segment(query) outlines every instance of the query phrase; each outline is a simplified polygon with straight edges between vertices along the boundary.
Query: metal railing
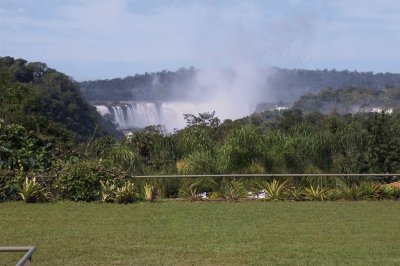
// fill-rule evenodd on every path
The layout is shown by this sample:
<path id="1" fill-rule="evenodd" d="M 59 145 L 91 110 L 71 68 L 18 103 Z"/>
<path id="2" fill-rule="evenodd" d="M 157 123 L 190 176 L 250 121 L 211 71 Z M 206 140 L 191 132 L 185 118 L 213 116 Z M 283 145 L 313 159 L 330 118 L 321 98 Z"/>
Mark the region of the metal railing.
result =
<path id="1" fill-rule="evenodd" d="M 36 251 L 36 247 L 34 246 L 28 246 L 24 247 L 0 247 L 0 252 L 26 252 L 22 258 L 16 263 L 16 266 L 28 266 L 32 265 L 32 256 L 35 251 Z"/>
<path id="2" fill-rule="evenodd" d="M 203 178 L 207 177 L 218 178 L 229 177 L 234 178 L 239 177 L 237 178 L 244 177 L 400 177 L 400 174 L 211 174 L 209 175 L 203 174 L 199 175 L 138 175 L 133 178 Z"/>

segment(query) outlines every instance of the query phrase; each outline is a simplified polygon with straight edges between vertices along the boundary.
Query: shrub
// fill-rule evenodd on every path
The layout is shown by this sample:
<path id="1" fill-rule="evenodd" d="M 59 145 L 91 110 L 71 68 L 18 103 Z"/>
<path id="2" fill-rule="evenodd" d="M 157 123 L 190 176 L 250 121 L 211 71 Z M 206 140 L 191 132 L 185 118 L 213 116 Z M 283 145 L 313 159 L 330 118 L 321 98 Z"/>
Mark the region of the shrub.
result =
<path id="1" fill-rule="evenodd" d="M 138 198 L 138 193 L 134 184 L 133 183 L 128 181 L 121 187 L 116 189 L 115 195 L 115 199 L 117 203 L 124 204 L 131 203 L 137 200 Z"/>
<path id="2" fill-rule="evenodd" d="M 96 200 L 98 196 L 98 191 L 101 189 L 100 180 L 101 177 L 98 171 L 100 167 L 96 162 L 86 161 L 81 161 L 77 163 L 70 165 L 66 165 L 64 170 L 57 178 L 55 186 L 59 193 L 62 198 L 77 201 L 89 201 Z"/>
<path id="3" fill-rule="evenodd" d="M 254 162 L 250 164 L 247 168 L 246 173 L 253 174 L 261 174 L 265 173 L 265 169 L 263 165 L 260 163 Z"/>
<path id="4" fill-rule="evenodd" d="M 1 170 L 0 168 L 0 200 L 15 200 L 17 199 L 20 186 L 22 180 L 22 176 L 19 175 L 17 171 L 13 170 Z"/>
<path id="5" fill-rule="evenodd" d="M 215 172 L 215 166 L 216 164 L 212 157 L 211 153 L 207 152 L 198 151 L 191 154 L 176 163 L 176 167 L 178 171 L 178 173 L 183 174 L 211 174 Z"/>
<path id="6" fill-rule="evenodd" d="M 134 151 L 129 149 L 126 145 L 121 144 L 116 146 L 111 150 L 110 154 L 110 158 L 113 164 L 117 165 L 128 171 L 133 172 L 137 172 L 140 170 L 141 166 L 141 159 L 139 155 L 135 152 Z"/>

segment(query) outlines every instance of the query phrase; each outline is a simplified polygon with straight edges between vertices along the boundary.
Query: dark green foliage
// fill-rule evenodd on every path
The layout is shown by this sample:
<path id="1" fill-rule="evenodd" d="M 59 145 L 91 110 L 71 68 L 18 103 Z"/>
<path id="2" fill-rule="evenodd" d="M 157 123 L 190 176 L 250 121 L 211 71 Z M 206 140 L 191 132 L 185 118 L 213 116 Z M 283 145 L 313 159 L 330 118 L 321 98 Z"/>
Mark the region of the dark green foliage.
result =
<path id="1" fill-rule="evenodd" d="M 261 141 L 261 135 L 259 131 L 255 127 L 250 125 L 246 125 L 233 131 L 227 138 L 222 146 L 220 155 L 221 159 L 221 165 L 223 172 L 240 172 L 254 162 L 260 160 L 262 156 L 261 149 L 262 142 Z"/>
<path id="2" fill-rule="evenodd" d="M 53 69 L 48 68 L 45 64 L 36 62 L 28 64 L 25 60 L 8 57 L 0 57 L 0 76 L 5 79 L 0 82 L 0 118 L 4 119 L 7 123 L 15 123 L 20 124 L 28 129 L 47 136 L 64 141 L 74 138 L 75 140 L 82 141 L 89 138 L 94 134 L 98 136 L 105 135 L 107 132 L 117 134 L 111 123 L 105 121 L 96 111 L 95 108 L 86 103 L 81 95 L 78 85 L 69 77 Z"/>
<path id="3" fill-rule="evenodd" d="M 350 88 L 337 89 L 329 88 L 323 90 L 317 94 L 312 94 L 310 93 L 300 97 L 301 98 L 294 103 L 293 108 L 299 109 L 306 113 L 317 112 L 328 114 L 335 112 L 342 114 L 351 113 L 355 113 L 366 108 L 370 108 L 374 107 L 381 108 L 398 108 L 400 105 L 400 89 L 398 88 L 372 89 L 350 87 Z"/>
<path id="4" fill-rule="evenodd" d="M 61 198 L 77 201 L 87 201 L 96 200 L 98 197 L 98 191 L 100 191 L 100 180 L 103 179 L 99 176 L 98 169 L 94 163 L 86 161 L 82 161 L 75 164 L 66 166 L 62 173 L 58 177 L 55 184 L 56 188 L 59 190 Z"/>
<path id="5" fill-rule="evenodd" d="M 51 155 L 49 151 L 51 147 L 50 144 L 47 144 L 31 132 L 29 132 L 22 126 L 13 124 L 7 125 L 4 121 L 0 119 L 0 169 L 19 169 L 23 171 L 34 169 L 43 169 L 49 167 L 51 163 Z"/>
<path id="6" fill-rule="evenodd" d="M 400 160 L 399 156 L 400 148 L 400 138 L 398 135 L 398 123 L 396 125 L 393 117 L 384 113 L 379 114 L 371 114 L 365 121 L 365 126 L 367 137 L 367 162 L 370 172 L 376 172 L 387 173 L 398 172 L 400 169 Z"/>
<path id="7" fill-rule="evenodd" d="M 97 200 L 99 197 L 99 192 L 101 189 L 101 185 L 100 181 L 112 181 L 118 186 L 123 185 L 129 176 L 119 168 L 108 164 L 108 162 L 102 163 L 95 161 L 84 160 L 71 164 L 63 165 L 61 171 L 57 173 L 54 181 L 53 188 L 58 195 L 59 198 L 77 201 L 88 201 Z"/>

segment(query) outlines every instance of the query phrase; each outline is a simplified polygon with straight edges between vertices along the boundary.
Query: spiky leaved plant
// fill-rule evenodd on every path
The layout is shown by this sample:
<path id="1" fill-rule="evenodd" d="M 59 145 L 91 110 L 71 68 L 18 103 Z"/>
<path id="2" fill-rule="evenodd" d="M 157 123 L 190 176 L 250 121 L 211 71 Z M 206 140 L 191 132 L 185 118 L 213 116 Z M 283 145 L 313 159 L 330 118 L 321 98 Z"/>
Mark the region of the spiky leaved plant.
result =
<path id="1" fill-rule="evenodd" d="M 304 192 L 302 187 L 296 187 L 294 186 L 288 189 L 288 198 L 293 201 L 300 201 L 304 200 Z"/>
<path id="2" fill-rule="evenodd" d="M 380 196 L 381 185 L 376 183 L 370 182 L 363 182 L 360 186 L 360 192 L 363 199 L 372 200 L 378 200 Z"/>
<path id="3" fill-rule="evenodd" d="M 396 190 L 393 186 L 387 185 L 382 185 L 380 191 L 380 192 L 382 199 L 393 199 L 395 195 L 396 191 Z"/>
<path id="4" fill-rule="evenodd" d="M 116 202 L 125 204 L 134 202 L 138 197 L 138 194 L 135 187 L 134 183 L 128 181 L 121 187 L 116 189 L 115 196 L 115 198 Z"/>
<path id="5" fill-rule="evenodd" d="M 24 182 L 22 185 L 19 189 L 20 192 L 18 193 L 26 203 L 32 203 L 36 202 L 43 190 L 38 182 L 37 182 L 35 177 L 31 180 L 27 177 L 26 177 Z"/>
<path id="6" fill-rule="evenodd" d="M 100 181 L 101 187 L 101 201 L 104 202 L 111 202 L 115 201 L 115 196 L 116 190 L 117 188 L 115 184 L 110 182 L 111 181 L 105 181 L 107 182 Z"/>
<path id="7" fill-rule="evenodd" d="M 266 191 L 268 201 L 269 200 L 284 200 L 288 192 L 287 181 L 280 182 L 274 179 L 271 183 L 267 182 L 261 183 L 261 188 Z"/>
<path id="8" fill-rule="evenodd" d="M 315 187 L 312 184 L 311 186 L 304 189 L 304 193 L 307 199 L 312 200 L 323 201 L 326 197 L 329 191 L 329 189 L 325 187 L 320 187 L 319 185 Z"/>
<path id="9" fill-rule="evenodd" d="M 213 179 L 207 178 L 199 178 L 192 181 L 193 180 L 188 180 L 185 182 L 180 190 L 180 194 L 185 198 L 190 198 L 192 202 L 193 201 L 201 200 L 202 199 L 199 195 L 200 191 L 201 193 L 201 188 L 208 187 L 212 187 L 216 185 L 216 183 Z"/>
<path id="10" fill-rule="evenodd" d="M 342 191 L 339 187 L 335 187 L 337 188 L 331 189 L 326 193 L 326 197 L 325 197 L 327 200 L 334 201 L 338 200 L 343 199 Z"/>
<path id="11" fill-rule="evenodd" d="M 239 198 L 245 195 L 246 191 L 244 183 L 240 180 L 232 179 L 234 180 L 228 181 L 224 181 L 222 185 L 222 191 L 224 196 L 230 201 L 238 201 Z"/>
<path id="12" fill-rule="evenodd" d="M 340 189 L 342 198 L 348 200 L 359 200 L 362 196 L 362 190 L 357 185 L 353 185 L 351 186 L 345 186 Z"/>

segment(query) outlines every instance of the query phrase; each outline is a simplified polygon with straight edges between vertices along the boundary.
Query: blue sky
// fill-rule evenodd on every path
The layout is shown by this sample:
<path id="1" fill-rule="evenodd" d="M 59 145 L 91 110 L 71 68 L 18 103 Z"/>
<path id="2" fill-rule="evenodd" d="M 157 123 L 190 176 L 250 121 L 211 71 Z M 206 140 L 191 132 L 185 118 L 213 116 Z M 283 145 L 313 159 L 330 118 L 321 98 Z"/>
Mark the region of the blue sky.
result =
<path id="1" fill-rule="evenodd" d="M 24 58 L 30 61 L 42 61 L 78 80 L 112 78 L 166 69 L 175 70 L 181 67 L 223 67 L 244 64 L 250 64 L 260 67 L 277 66 L 291 68 L 352 70 L 382 72 L 400 72 L 400 1 L 394 0 L 223 0 L 159 0 L 23 0 L 0 0 L 0 56 L 6 55 Z"/>

